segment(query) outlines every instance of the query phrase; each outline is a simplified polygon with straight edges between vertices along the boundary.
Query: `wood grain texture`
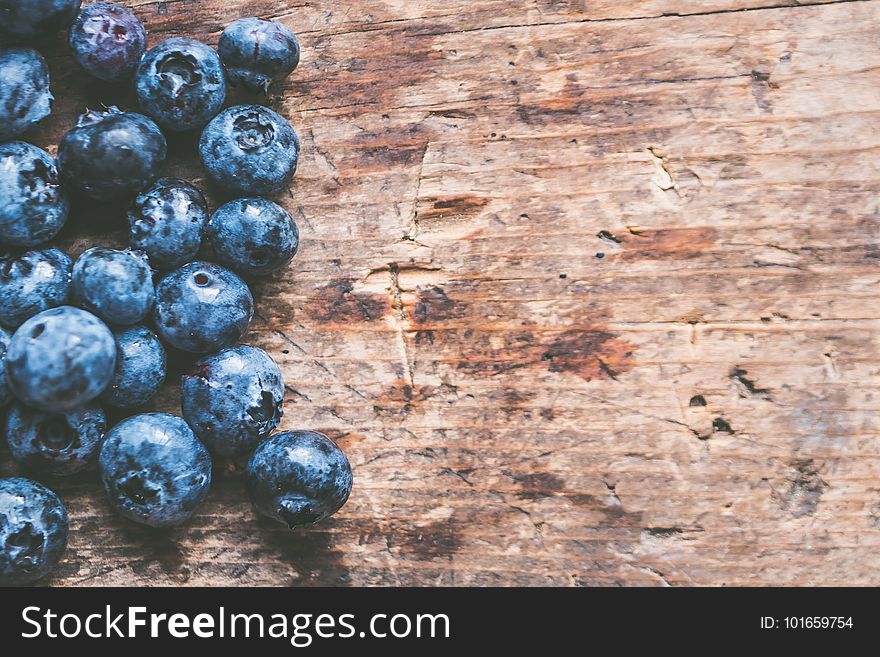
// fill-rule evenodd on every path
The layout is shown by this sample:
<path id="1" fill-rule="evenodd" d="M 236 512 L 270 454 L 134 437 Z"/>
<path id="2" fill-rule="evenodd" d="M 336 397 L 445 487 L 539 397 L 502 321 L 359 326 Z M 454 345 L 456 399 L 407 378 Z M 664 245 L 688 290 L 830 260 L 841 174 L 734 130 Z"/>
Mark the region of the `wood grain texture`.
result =
<path id="1" fill-rule="evenodd" d="M 130 3 L 149 29 L 151 42 L 185 33 L 215 44 L 222 27 L 240 16 L 276 17 L 302 36 L 303 64 L 270 102 L 297 127 L 304 144 L 300 170 L 283 203 L 300 224 L 302 249 L 284 274 L 255 286 L 258 313 L 247 340 L 271 352 L 283 368 L 288 393 L 282 427 L 324 430 L 348 451 L 356 475 L 353 497 L 336 518 L 295 534 L 254 518 L 243 495 L 239 464 L 218 464 L 211 496 L 188 526 L 158 534 L 116 519 L 92 474 L 53 484 L 68 503 L 73 524 L 69 553 L 50 583 L 56 585 L 611 585 L 880 584 L 880 387 L 878 383 L 880 164 L 880 1 L 805 2 L 758 0 L 536 0 L 414 1 L 167 0 Z M 49 54 L 57 107 L 34 141 L 51 149 L 87 104 L 132 101 L 127 90 L 102 90 L 86 80 L 60 46 Z M 75 253 L 97 238 L 112 245 L 124 239 L 119 218 L 82 211 L 62 241 Z M 191 138 L 176 141 L 167 171 L 205 185 Z M 177 387 L 171 385 L 154 407 L 178 411 Z M 4 452 L 0 471 L 15 471 Z"/>

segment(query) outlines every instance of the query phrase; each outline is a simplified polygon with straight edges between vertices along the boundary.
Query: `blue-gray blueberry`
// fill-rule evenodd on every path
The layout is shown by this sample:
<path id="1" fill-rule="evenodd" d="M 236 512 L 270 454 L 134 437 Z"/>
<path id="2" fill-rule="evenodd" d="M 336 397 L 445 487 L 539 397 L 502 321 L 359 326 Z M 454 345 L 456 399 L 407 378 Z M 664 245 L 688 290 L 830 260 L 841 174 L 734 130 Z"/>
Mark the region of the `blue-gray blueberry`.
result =
<path id="1" fill-rule="evenodd" d="M 9 48 L 0 50 L 0 141 L 15 138 L 49 115 L 53 98 L 50 92 L 48 67 L 45 60 L 39 52 L 31 48 Z M 6 22 L 2 4 L 5 0 L 0 0 L 0 26 Z"/>
<path id="2" fill-rule="evenodd" d="M 62 306 L 41 312 L 27 320 L 17 329 L 9 343 L 6 354 L 7 374 L 12 392 L 19 400 L 36 409 L 51 412 L 65 412 L 81 407 L 98 396 L 108 385 L 114 373 L 116 349 L 112 333 L 101 320 L 91 313 L 69 306 Z"/>
<path id="3" fill-rule="evenodd" d="M 11 334 L 4 329 L 0 328 L 0 408 L 5 407 L 12 398 L 9 386 L 6 370 L 6 353 L 9 342 L 11 338 Z"/>
<path id="4" fill-rule="evenodd" d="M 188 182 L 175 178 L 160 178 L 147 190 L 136 197 L 128 213 L 130 246 L 143 251 L 148 255 L 151 265 L 158 270 L 174 269 L 194 259 L 201 246 L 205 226 L 208 220 L 208 209 L 206 201 L 201 192 Z"/>
<path id="5" fill-rule="evenodd" d="M 269 435 L 279 422 L 283 411 L 284 385 L 279 367 L 264 350 L 247 345 L 235 345 L 198 361 L 181 379 L 181 393 L 183 416 L 196 434 L 213 453 L 231 455 L 248 452 Z"/>
<path id="6" fill-rule="evenodd" d="M 34 583 L 51 572 L 62 558 L 66 549 L 68 534 L 68 517 L 65 507 L 56 494 L 44 486 L 32 480 L 19 477 L 0 479 L 0 586 L 20 586 Z"/>
<path id="7" fill-rule="evenodd" d="M 224 29 L 218 42 L 218 52 L 226 68 L 230 82 L 234 85 L 240 85 L 252 92 L 262 91 L 266 93 L 271 82 L 281 80 L 288 76 L 298 65 L 300 57 L 300 46 L 294 34 L 284 25 L 276 21 L 251 17 L 236 20 Z"/>
<path id="8" fill-rule="evenodd" d="M 64 305 L 68 302 L 71 284 L 72 260 L 68 255 L 56 248 L 4 254 L 0 258 L 0 324 L 14 330 L 29 318 L 44 310 Z"/>
<path id="9" fill-rule="evenodd" d="M 207 494 L 211 482 L 212 466 L 210 454 L 182 418 L 166 413 L 147 413 L 129 417 L 108 431 L 100 451 L 99 460 L 102 481 L 110 503 L 124 517 L 152 527 L 176 526 L 188 519 Z"/>
<path id="10" fill-rule="evenodd" d="M 52 36 L 60 30 L 68 28 L 79 11 L 82 0 L 0 0 L 0 39 L 5 38 L 14 41 L 27 41 Z"/>
<path id="11" fill-rule="evenodd" d="M 207 232 L 219 262 L 245 276 L 262 276 L 281 269 L 290 262 L 297 250 L 299 243 L 299 232 L 296 223 L 284 209 L 268 199 L 255 197 L 236 199 L 225 204 L 216 210 L 209 221 Z"/>
<path id="12" fill-rule="evenodd" d="M 283 523 L 290 528 L 313 524 L 333 514 L 345 504 L 352 489 L 352 473 L 350 464 L 344 453 L 325 435 L 315 431 L 289 431 L 275 434 L 257 447 L 248 464 L 246 485 L 256 512 Z"/>
<path id="13" fill-rule="evenodd" d="M 149 186 L 158 176 L 167 154 L 166 139 L 157 125 L 149 118 L 140 114 L 120 111 L 117 107 L 110 107 L 105 112 L 89 111 L 80 116 L 76 127 L 69 131 L 60 142 L 57 157 L 62 178 L 69 186 L 96 200 L 107 201 L 132 196 Z"/>
<path id="14" fill-rule="evenodd" d="M 116 250 L 104 247 L 93 247 L 82 253 L 74 265 L 72 273 L 72 290 L 74 299 L 86 309 L 102 318 L 107 323 L 118 326 L 132 325 L 146 317 L 152 307 L 154 299 L 154 289 L 151 270 L 145 253 L 128 250 Z"/>
<path id="15" fill-rule="evenodd" d="M 265 196 L 277 193 L 288 186 L 295 172 L 300 150 L 300 140 L 293 128 L 283 117 L 270 109 L 259 105 L 239 105 L 228 108 L 220 113 L 204 128 L 199 143 L 199 152 L 202 163 L 213 182 L 226 194 L 241 196 Z"/>
<path id="16" fill-rule="evenodd" d="M 209 262 L 192 262 L 168 274 L 156 286 L 156 300 L 153 311 L 153 320 L 158 334 L 167 343 L 177 349 L 194 353 L 209 353 L 238 342 L 246 330 L 253 316 L 253 298 L 247 285 L 238 275 L 223 267 Z"/>
<path id="17" fill-rule="evenodd" d="M 148 51 L 139 64 L 135 78 L 135 88 L 141 109 L 155 120 L 162 127 L 172 131 L 183 131 L 202 128 L 220 111 L 226 96 L 226 82 L 222 63 L 216 52 L 204 43 L 188 38 L 170 38 L 160 43 Z"/>
<path id="18" fill-rule="evenodd" d="M 66 221 L 70 205 L 68 196 L 60 183 L 55 160 L 46 151 L 23 141 L 12 141 L 0 144 L 0 242 L 19 247 L 30 247 L 46 242 L 56 236 Z"/>
<path id="19" fill-rule="evenodd" d="M 121 331 L 115 334 L 117 352 L 116 369 L 113 377 L 100 399 L 104 404 L 117 408 L 127 409 L 139 406 L 150 400 L 158 391 L 165 378 L 167 369 L 166 352 L 159 338 L 150 330 L 143 326 L 136 326 Z"/>
<path id="20" fill-rule="evenodd" d="M 34 410 L 20 404 L 10 407 L 6 421 L 6 436 L 9 449 L 13 459 L 29 470 L 37 473 L 59 476 L 69 475 L 80 471 L 96 460 L 99 448 L 107 427 L 106 417 L 102 409 L 93 403 L 65 413 L 47 413 Z"/>
<path id="21" fill-rule="evenodd" d="M 147 36 L 143 26 L 133 12 L 118 4 L 110 2 L 95 2 L 82 9 L 71 27 L 68 42 L 74 57 L 85 72 L 98 79 L 111 82 L 120 81 L 130 76 L 137 66 L 146 48 Z"/>

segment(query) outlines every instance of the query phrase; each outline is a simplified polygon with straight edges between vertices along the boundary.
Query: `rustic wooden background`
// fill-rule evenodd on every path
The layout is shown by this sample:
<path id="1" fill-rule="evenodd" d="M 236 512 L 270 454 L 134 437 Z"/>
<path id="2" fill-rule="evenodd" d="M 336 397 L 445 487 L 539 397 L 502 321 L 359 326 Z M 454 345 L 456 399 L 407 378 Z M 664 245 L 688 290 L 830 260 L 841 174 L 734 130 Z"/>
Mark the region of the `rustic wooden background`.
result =
<path id="1" fill-rule="evenodd" d="M 270 103 L 290 119 L 304 140 L 303 157 L 293 188 L 280 200 L 298 219 L 303 248 L 284 275 L 256 286 L 258 314 L 247 339 L 271 352 L 283 366 L 288 391 L 282 428 L 318 428 L 340 442 L 354 464 L 355 486 L 351 501 L 334 519 L 296 534 L 254 518 L 242 491 L 239 465 L 218 463 L 213 494 L 188 526 L 157 534 L 115 518 L 92 474 L 52 483 L 69 505 L 73 525 L 69 552 L 50 584 L 199 585 L 615 585 L 880 584 L 880 475 L 878 353 L 880 254 L 880 1 L 692 0 L 537 0 L 411 1 L 167 0 L 129 2 L 150 31 L 151 44 L 169 36 L 192 35 L 214 45 L 224 25 L 248 14 L 276 18 L 300 34 L 303 63 Z M 33 140 L 51 150 L 87 104 L 132 101 L 128 91 L 100 89 L 75 69 L 61 44 L 49 51 L 56 110 Z M 191 137 L 175 140 L 168 172 L 203 182 Z M 62 242 L 76 253 L 105 220 L 82 210 Z M 111 217 L 103 243 L 121 243 L 120 219 Z M 176 411 L 178 390 L 171 388 L 156 406 Z M 15 471 L 4 452 L 2 473 Z"/>

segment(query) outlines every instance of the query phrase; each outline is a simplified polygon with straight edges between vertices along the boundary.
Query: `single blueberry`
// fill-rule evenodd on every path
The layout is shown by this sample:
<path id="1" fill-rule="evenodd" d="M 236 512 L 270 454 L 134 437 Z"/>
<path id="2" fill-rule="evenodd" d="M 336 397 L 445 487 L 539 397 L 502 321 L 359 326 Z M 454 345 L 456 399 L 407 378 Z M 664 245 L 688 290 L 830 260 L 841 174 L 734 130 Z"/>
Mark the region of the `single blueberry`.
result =
<path id="1" fill-rule="evenodd" d="M 296 252 L 299 244 L 299 233 L 296 223 L 284 209 L 270 200 L 254 197 L 233 200 L 218 208 L 212 216 L 207 228 L 207 233 L 219 261 L 244 276 L 262 276 L 277 270 L 288 264 Z"/>
<path id="2" fill-rule="evenodd" d="M 32 480 L 19 477 L 0 479 L 0 587 L 31 584 L 42 578 L 55 568 L 66 550 L 68 534 L 68 517 L 65 507 L 56 494 L 44 486 Z"/>
<path id="3" fill-rule="evenodd" d="M 151 270 L 146 255 L 141 252 L 127 250 L 123 251 L 102 247 L 94 247 L 82 253 L 74 265 L 72 273 L 72 290 L 74 299 L 86 309 L 104 319 L 107 323 L 119 326 L 131 325 L 145 318 L 152 307 L 154 299 L 154 289 Z"/>
<path id="4" fill-rule="evenodd" d="M 86 311 L 69 306 L 62 306 L 41 312 L 23 323 L 13 335 L 6 352 L 6 367 L 12 393 L 21 401 L 36 409 L 51 412 L 64 412 L 78 408 L 95 398 L 105 389 L 113 376 L 116 354 L 116 348 L 112 333 L 101 320 Z"/>
<path id="5" fill-rule="evenodd" d="M 182 418 L 166 413 L 147 413 L 128 417 L 108 432 L 101 448 L 99 458 L 102 482 L 111 504 L 121 515 L 134 521 L 154 527 L 178 525 L 188 519 L 206 496 L 211 482 L 212 466 L 210 454 Z"/>
<path id="6" fill-rule="evenodd" d="M 115 335 L 117 351 L 117 357 L 115 373 L 109 385 L 99 399 L 108 406 L 125 409 L 131 408 L 144 404 L 157 393 L 166 376 L 166 352 L 158 337 L 150 330 L 142 326 L 137 326 L 121 331 Z"/>
<path id="7" fill-rule="evenodd" d="M 199 190 L 187 182 L 176 178 L 160 178 L 146 191 L 136 198 L 128 213 L 130 245 L 147 253 L 152 267 L 161 270 L 174 269 L 192 260 L 197 254 L 201 246 L 204 229 L 208 219 L 208 208 L 205 198 Z"/>
<path id="8" fill-rule="evenodd" d="M 52 36 L 57 32 L 70 26 L 79 11 L 82 0 L 0 0 L 0 36 L 12 40 L 24 40 L 41 39 L 45 37 Z"/>
<path id="9" fill-rule="evenodd" d="M 104 81 L 119 81 L 130 76 L 137 66 L 146 48 L 147 38 L 143 25 L 129 9 L 112 2 L 96 2 L 83 8 L 71 28 L 68 43 L 78 64 L 90 75 Z"/>
<path id="10" fill-rule="evenodd" d="M 300 140 L 293 128 L 283 117 L 268 108 L 257 105 L 239 105 L 228 108 L 215 117 L 205 128 L 200 138 L 199 147 L 200 158 L 211 179 L 225 192 L 241 196 L 250 195 L 263 196 L 277 193 L 288 185 L 295 172 L 300 150 Z"/>
<path id="11" fill-rule="evenodd" d="M 189 373 L 182 375 L 181 392 L 183 416 L 200 439 L 215 453 L 229 455 L 250 451 L 278 425 L 283 412 L 284 385 L 280 368 L 263 349 L 245 345 L 235 345 L 198 361 Z"/>
<path id="12" fill-rule="evenodd" d="M 275 434 L 257 447 L 248 464 L 246 486 L 256 511 L 293 528 L 318 522 L 339 510 L 348 499 L 352 486 L 352 473 L 350 464 L 344 453 L 325 435 L 314 431 L 289 431 Z"/>
<path id="13" fill-rule="evenodd" d="M 158 335 L 174 348 L 195 353 L 210 353 L 237 342 L 245 332 L 253 316 L 253 298 L 247 284 L 236 274 L 221 266 L 206 262 L 192 262 L 162 277 L 156 288 L 156 301 L 153 312 L 153 319 Z"/>
<path id="14" fill-rule="evenodd" d="M 172 38 L 163 41 L 148 51 L 141 61 L 136 73 L 135 87 L 140 107 L 161 126 L 172 131 L 183 131 L 201 128 L 220 111 L 226 96 L 226 84 L 222 62 L 216 52 L 204 43 L 188 38 Z"/>
<path id="15" fill-rule="evenodd" d="M 107 201 L 133 195 L 146 188 L 157 178 L 167 153 L 167 143 L 160 129 L 152 120 L 140 114 L 121 111 L 114 106 L 103 112 L 89 111 L 80 116 L 76 127 L 67 133 L 60 143 L 57 158 L 62 177 L 69 186 L 96 200 Z"/>
<path id="16" fill-rule="evenodd" d="M 71 283 L 72 259 L 56 247 L 0 256 L 0 324 L 11 329 L 16 329 L 26 320 L 44 310 L 63 305 L 68 302 Z"/>
<path id="17" fill-rule="evenodd" d="M 9 332 L 4 329 L 0 328 L 0 408 L 5 407 L 12 398 L 6 370 L 6 353 L 11 336 Z"/>
<path id="18" fill-rule="evenodd" d="M 218 52 L 226 68 L 229 79 L 233 85 L 241 85 L 252 92 L 262 91 L 266 93 L 271 82 L 281 80 L 288 76 L 298 65 L 300 57 L 300 46 L 294 34 L 285 26 L 277 21 L 250 17 L 236 20 L 224 29 L 218 42 Z"/>
<path id="19" fill-rule="evenodd" d="M 69 198 L 59 181 L 55 160 L 44 150 L 25 142 L 13 141 L 0 144 L 0 241 L 19 247 L 28 247 L 37 245 L 54 238 L 66 221 L 69 209 Z"/>
<path id="20" fill-rule="evenodd" d="M 69 412 L 56 414 L 33 410 L 18 403 L 10 409 L 6 421 L 6 436 L 11 456 L 23 466 L 36 472 L 59 476 L 73 474 L 83 469 L 96 459 L 101 441 L 107 428 L 105 414 L 99 406 L 90 404 Z"/>
<path id="21" fill-rule="evenodd" d="M 0 141 L 8 140 L 18 136 L 50 114 L 53 97 L 50 92 L 48 67 L 44 58 L 36 50 L 29 48 L 0 49 Z M 6 23 L 2 3 L 7 0 L 0 0 L 0 25 Z"/>

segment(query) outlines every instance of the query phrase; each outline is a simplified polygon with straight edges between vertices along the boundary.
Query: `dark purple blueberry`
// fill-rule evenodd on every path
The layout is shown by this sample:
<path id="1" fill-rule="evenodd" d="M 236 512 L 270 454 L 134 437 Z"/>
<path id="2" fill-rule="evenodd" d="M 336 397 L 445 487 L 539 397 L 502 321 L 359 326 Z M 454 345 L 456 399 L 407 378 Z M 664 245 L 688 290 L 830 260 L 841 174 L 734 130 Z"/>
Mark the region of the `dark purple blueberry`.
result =
<path id="1" fill-rule="evenodd" d="M 153 527 L 163 527 L 177 525 L 187 520 L 206 496 L 211 482 L 212 464 L 209 453 L 182 418 L 167 413 L 146 413 L 125 419 L 108 432 L 100 451 L 99 460 L 102 481 L 110 503 L 120 514 L 129 519 Z"/>
<path id="2" fill-rule="evenodd" d="M 36 409 L 51 412 L 65 412 L 81 407 L 98 396 L 107 386 L 113 376 L 116 354 L 115 342 L 111 332 L 101 320 L 86 311 L 69 306 L 63 306 L 41 312 L 23 323 L 13 335 L 6 352 L 6 362 L 11 391 L 19 400 Z"/>
<path id="3" fill-rule="evenodd" d="M 256 197 L 233 200 L 218 208 L 212 216 L 207 228 L 207 235 L 220 262 L 244 276 L 262 276 L 282 268 L 288 264 L 296 252 L 299 244 L 299 233 L 296 223 L 282 207 L 267 199 Z"/>
<path id="4" fill-rule="evenodd" d="M 132 196 L 149 186 L 158 176 L 167 153 L 167 143 L 160 129 L 152 120 L 140 114 L 121 111 L 114 106 L 103 112 L 89 111 L 80 116 L 77 126 L 66 134 L 59 145 L 57 160 L 62 177 L 71 189 L 76 189 L 95 200 L 108 201 Z"/>
<path id="5" fill-rule="evenodd" d="M 352 473 L 350 464 L 344 453 L 326 435 L 312 431 L 289 431 L 275 434 L 257 447 L 248 464 L 246 486 L 255 509 L 258 513 L 286 524 L 291 529 L 320 521 L 338 511 L 348 499 L 352 486 Z"/>
<path id="6" fill-rule="evenodd" d="M 0 141 L 12 139 L 20 135 L 50 114 L 53 97 L 50 92 L 48 67 L 45 60 L 40 53 L 31 48 L 9 48 L 0 50 Z M 5 23 L 2 3 L 8 0 L 0 0 L 0 27 Z"/>
<path id="7" fill-rule="evenodd" d="M 39 245 L 55 237 L 66 221 L 69 209 L 69 198 L 60 183 L 55 161 L 46 151 L 20 140 L 0 144 L 0 241 L 13 246 L 28 247 Z"/>
<path id="8" fill-rule="evenodd" d="M 10 408 L 6 422 L 6 436 L 12 458 L 29 470 L 50 475 L 60 476 L 73 474 L 82 470 L 96 460 L 100 444 L 107 427 L 105 414 L 101 408 L 92 404 L 64 413 L 43 413 L 18 404 Z"/>
<path id="9" fill-rule="evenodd" d="M 12 398 L 6 370 L 6 353 L 9 342 L 11 339 L 11 334 L 4 329 L 0 328 L 0 408 L 4 407 L 9 403 Z"/>
<path id="10" fill-rule="evenodd" d="M 150 400 L 158 391 L 166 376 L 166 352 L 160 340 L 152 331 L 142 326 L 136 326 L 116 333 L 117 358 L 115 373 L 110 383 L 99 399 L 105 404 L 117 408 L 127 409 L 139 406 Z"/>
<path id="11" fill-rule="evenodd" d="M 157 285 L 153 319 L 158 334 L 167 343 L 177 349 L 194 353 L 209 353 L 238 342 L 246 330 L 253 316 L 253 298 L 247 284 L 236 274 L 221 266 L 206 262 L 189 263 L 165 276 Z"/>
<path id="12" fill-rule="evenodd" d="M 96 2 L 83 8 L 71 28 L 69 36 L 69 45 L 77 62 L 90 75 L 101 80 L 113 82 L 127 78 L 134 72 L 146 48 L 147 36 L 142 24 L 129 9 L 112 2 Z"/>
<path id="13" fill-rule="evenodd" d="M 76 16 L 82 0 L 0 0 L 0 40 L 7 39 L 11 41 L 27 41 L 41 39 L 55 35 L 58 31 L 68 28 Z"/>
<path id="14" fill-rule="evenodd" d="M 280 22 L 252 17 L 237 20 L 225 28 L 220 37 L 218 45 L 218 52 L 226 68 L 230 82 L 234 85 L 241 85 L 252 92 L 267 92 L 270 82 L 283 80 L 298 66 L 300 56 L 300 46 L 294 34 Z"/>
<path id="15" fill-rule="evenodd" d="M 146 317 L 153 305 L 154 289 L 151 270 L 146 255 L 141 252 L 126 250 L 122 251 L 103 247 L 94 247 L 82 253 L 74 265 L 72 273 L 72 288 L 73 298 L 86 309 L 94 313 L 111 325 L 125 326 L 137 323 Z"/>
<path id="16" fill-rule="evenodd" d="M 64 305 L 68 302 L 71 284 L 72 260 L 67 254 L 55 248 L 0 255 L 0 324 L 14 330 L 29 318 L 47 309 Z"/>
<path id="17" fill-rule="evenodd" d="M 176 178 L 160 178 L 146 191 L 137 197 L 128 213 L 130 246 L 145 252 L 154 268 L 162 271 L 176 268 L 194 259 L 201 246 L 204 229 L 208 219 L 208 208 L 205 198 L 199 190 L 187 182 Z"/>
<path id="18" fill-rule="evenodd" d="M 199 360 L 189 373 L 183 375 L 181 381 L 181 394 L 183 415 L 198 437 L 215 453 L 227 455 L 249 452 L 277 426 L 283 413 L 284 385 L 279 367 L 265 351 L 252 346 L 236 345 Z"/>
<path id="19" fill-rule="evenodd" d="M 215 117 L 203 130 L 199 144 L 199 151 L 202 163 L 213 182 L 227 195 L 250 196 L 265 196 L 277 193 L 287 186 L 295 173 L 300 150 L 300 141 L 292 126 L 280 115 L 268 108 L 257 105 L 239 105 L 228 108 Z"/>
<path id="20" fill-rule="evenodd" d="M 187 38 L 172 38 L 161 42 L 146 53 L 137 69 L 135 85 L 140 107 L 162 127 L 172 131 L 183 131 L 202 128 L 220 111 L 226 96 L 226 84 L 222 62 L 214 50 L 201 42 Z"/>
<path id="21" fill-rule="evenodd" d="M 68 517 L 65 507 L 56 494 L 44 486 L 29 479 L 14 477 L 0 480 L 0 587 L 19 586 L 34 583 L 51 572 L 62 558 L 66 549 L 68 536 Z"/>

